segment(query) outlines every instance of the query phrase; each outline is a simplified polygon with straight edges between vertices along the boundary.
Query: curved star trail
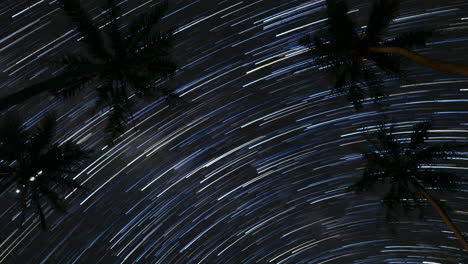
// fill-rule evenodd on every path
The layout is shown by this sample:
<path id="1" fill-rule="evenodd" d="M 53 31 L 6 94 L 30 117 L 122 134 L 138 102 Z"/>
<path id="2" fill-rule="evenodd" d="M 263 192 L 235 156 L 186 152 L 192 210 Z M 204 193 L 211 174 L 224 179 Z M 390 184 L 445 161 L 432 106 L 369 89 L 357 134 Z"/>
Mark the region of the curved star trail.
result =
<path id="1" fill-rule="evenodd" d="M 177 41 L 175 56 L 180 67 L 175 77 L 164 84 L 178 92 L 189 104 L 170 108 L 163 100 L 136 101 L 130 129 L 112 146 L 107 146 L 104 133 L 107 111 L 93 110 L 95 95 L 91 93 L 66 101 L 55 100 L 46 95 L 16 107 L 29 117 L 25 125 L 31 128 L 52 109 L 59 113 L 58 143 L 72 140 L 94 151 L 93 158 L 76 177 L 86 186 L 86 192 L 68 192 L 69 214 L 65 215 L 46 209 L 51 231 L 42 232 L 30 211 L 22 220 L 13 191 L 2 196 L 0 262 L 7 263 L 281 263 L 395 263 L 466 263 L 467 257 L 459 248 L 455 237 L 428 206 L 424 221 L 416 213 L 401 218 L 399 224 L 387 225 L 380 202 L 382 188 L 360 196 L 348 191 L 347 187 L 360 176 L 364 165 L 358 154 L 367 147 L 360 132 L 375 126 L 388 116 L 404 140 L 414 123 L 433 117 L 435 124 L 429 142 L 468 142 L 468 79 L 437 72 L 408 63 L 403 66 L 409 73 L 404 80 L 385 78 L 387 96 L 385 109 L 379 110 L 368 99 L 362 112 L 355 112 L 344 97 L 330 94 L 328 74 L 319 70 L 296 41 L 306 33 L 314 33 L 326 24 L 324 0 L 262 0 L 228 1 L 188 0 L 171 2 L 171 7 L 161 25 L 175 29 Z M 5 95 L 28 84 L 52 75 L 56 69 L 50 66 L 49 61 L 66 51 L 79 51 L 79 41 L 76 32 L 53 0 L 19 1 L 0 2 L 0 95 Z M 468 64 L 468 3 L 463 0 L 425 1 L 403 1 L 399 15 L 389 28 L 388 37 L 405 30 L 423 27 L 437 29 L 438 34 L 420 53 L 453 62 Z M 465 157 L 448 160 L 443 164 L 427 165 L 456 172 L 464 178 L 457 193 L 435 194 L 453 208 L 451 216 L 460 229 L 468 235 L 468 152 Z M 120 3 L 124 13 L 122 23 L 148 9 L 155 1 L 126 0 Z M 350 13 L 362 27 L 366 23 L 370 1 L 349 1 Z M 106 26 L 98 1 L 83 1 L 84 5 L 99 25 Z"/>

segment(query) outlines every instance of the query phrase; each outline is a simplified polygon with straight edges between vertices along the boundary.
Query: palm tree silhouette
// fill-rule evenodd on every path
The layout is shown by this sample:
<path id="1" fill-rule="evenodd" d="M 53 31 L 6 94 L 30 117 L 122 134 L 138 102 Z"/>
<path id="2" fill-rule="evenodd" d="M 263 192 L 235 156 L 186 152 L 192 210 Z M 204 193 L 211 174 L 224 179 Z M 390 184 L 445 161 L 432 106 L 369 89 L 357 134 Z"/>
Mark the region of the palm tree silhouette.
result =
<path id="1" fill-rule="evenodd" d="M 397 140 L 392 127 L 380 127 L 373 137 L 369 134 L 365 137 L 373 149 L 363 155 L 367 163 L 366 168 L 360 180 L 350 187 L 359 193 L 370 189 L 379 182 L 389 183 L 389 189 L 382 201 L 389 213 L 402 208 L 406 210 L 412 209 L 416 206 L 421 208 L 421 198 L 425 198 L 455 235 L 458 239 L 463 249 L 468 250 L 468 243 L 437 200 L 428 192 L 427 187 L 442 190 L 454 191 L 457 185 L 457 176 L 452 173 L 431 169 L 423 166 L 458 156 L 455 150 L 461 146 L 436 144 L 424 146 L 426 140 L 430 131 L 431 123 L 426 121 L 414 125 L 410 138 L 406 140 Z"/>
<path id="2" fill-rule="evenodd" d="M 329 69 L 332 73 L 332 79 L 334 79 L 334 91 L 347 94 L 348 100 L 352 102 L 356 109 L 360 109 L 362 101 L 366 96 L 363 88 L 368 87 L 370 95 L 376 102 L 385 95 L 382 89 L 383 83 L 376 70 L 374 65 L 384 72 L 394 75 L 401 75 L 398 58 L 392 55 L 401 55 L 415 62 L 441 71 L 445 71 L 464 76 L 468 76 L 468 66 L 460 64 L 448 63 L 428 58 L 414 53 L 410 49 L 425 46 L 427 39 L 432 35 L 430 31 L 420 30 L 403 33 L 390 40 L 382 40 L 382 35 L 389 24 L 393 19 L 399 7 L 399 0 L 375 0 L 368 21 L 367 27 L 360 34 L 356 29 L 355 24 L 348 15 L 349 11 L 346 2 L 342 0 L 327 0 L 327 17 L 328 27 L 313 36 L 307 35 L 300 40 L 300 44 L 309 48 L 309 54 L 316 56 L 319 67 Z"/>
<path id="3" fill-rule="evenodd" d="M 173 92 L 163 88 L 157 83 L 162 80 L 167 79 L 175 73 L 177 66 L 169 54 L 173 46 L 173 36 L 172 31 L 158 31 L 155 27 L 162 18 L 167 9 L 167 3 L 158 4 L 151 9 L 147 15 L 133 19 L 125 26 L 120 25 L 121 12 L 119 6 L 112 0 L 107 1 L 108 9 L 104 11 L 108 23 L 100 27 L 94 23 L 81 6 L 79 0 L 58 0 L 60 6 L 67 16 L 76 24 L 84 50 L 83 54 L 68 54 L 58 63 L 63 66 L 60 74 L 48 80 L 31 86 L 1 99 L 0 101 L 1 109 L 5 109 L 43 92 L 48 91 L 56 95 L 68 97 L 76 94 L 83 89 L 91 88 L 95 90 L 98 97 L 97 106 L 106 106 L 110 108 L 109 121 L 107 128 L 114 138 L 125 130 L 125 124 L 131 116 L 130 108 L 132 103 L 129 98 L 132 91 L 135 96 L 145 98 L 157 95 L 172 98 L 177 97 Z"/>
<path id="4" fill-rule="evenodd" d="M 42 202 L 46 202 L 61 212 L 66 212 L 65 202 L 59 193 L 63 187 L 81 189 L 80 184 L 69 176 L 77 172 L 78 165 L 81 165 L 88 156 L 89 152 L 82 149 L 76 144 L 69 142 L 60 145 L 52 141 L 56 122 L 54 116 L 48 116 L 36 127 L 31 131 L 25 130 L 20 119 L 16 116 L 10 115 L 0 124 L 0 194 L 15 186 L 15 193 L 19 196 L 23 210 L 23 217 L 27 208 L 31 206 L 35 208 L 38 215 L 43 229 L 47 229 L 46 221 Z"/>

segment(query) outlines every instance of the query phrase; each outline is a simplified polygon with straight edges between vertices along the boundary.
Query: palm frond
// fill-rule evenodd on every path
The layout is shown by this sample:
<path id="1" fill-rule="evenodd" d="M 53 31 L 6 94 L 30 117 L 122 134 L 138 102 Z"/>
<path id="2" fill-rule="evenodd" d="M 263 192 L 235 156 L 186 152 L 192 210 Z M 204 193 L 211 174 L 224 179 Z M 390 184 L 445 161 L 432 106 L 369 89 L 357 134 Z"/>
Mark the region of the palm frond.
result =
<path id="1" fill-rule="evenodd" d="M 104 42 L 99 29 L 97 26 L 95 26 L 92 20 L 81 6 L 80 1 L 78 0 L 58 0 L 60 7 L 65 13 L 69 17 L 70 17 L 77 26 L 80 35 L 83 39 L 82 40 L 86 46 L 89 53 L 93 56 L 97 58 L 105 59 L 109 57 L 109 55 L 105 47 Z"/>
<path id="2" fill-rule="evenodd" d="M 383 32 L 388 26 L 395 16 L 398 9 L 400 0 L 374 0 L 374 3 L 370 15 L 368 23 L 366 30 L 366 38 L 370 45 L 375 45 L 379 43 Z"/>
<path id="3" fill-rule="evenodd" d="M 56 96 L 57 96 L 65 98 L 70 98 L 78 94 L 87 87 L 88 84 L 92 83 L 93 79 L 94 81 L 95 76 L 89 75 L 79 75 L 74 78 L 75 79 L 69 80 L 68 80 L 62 84 L 64 85 L 63 86 L 51 92 Z"/>
<path id="4" fill-rule="evenodd" d="M 37 188 L 39 188 L 39 192 L 45 196 L 45 197 L 54 208 L 64 213 L 68 213 L 64 202 L 60 196 L 50 187 L 47 185 L 40 184 Z"/>
<path id="5" fill-rule="evenodd" d="M 146 66 L 150 74 L 159 78 L 166 78 L 170 77 L 174 75 L 178 67 L 176 63 L 169 59 L 157 59 L 159 60 L 154 60 Z"/>
<path id="6" fill-rule="evenodd" d="M 366 97 L 366 94 L 363 88 L 365 85 L 363 87 L 363 68 L 356 61 L 352 61 L 349 67 L 349 71 L 350 75 L 349 80 L 348 101 L 352 102 L 355 108 L 355 110 L 359 111 L 362 107 L 362 103 Z"/>
<path id="7" fill-rule="evenodd" d="M 379 103 L 382 99 L 386 97 L 386 95 L 383 88 L 384 88 L 383 81 L 377 76 L 376 72 L 369 68 L 365 68 L 361 70 L 361 74 L 363 82 L 364 85 L 368 87 L 370 96 L 374 101 L 375 103 Z"/>
<path id="8" fill-rule="evenodd" d="M 126 124 L 129 118 L 129 112 L 127 102 L 121 101 L 123 100 L 119 100 L 113 102 L 111 111 L 110 111 L 108 123 L 106 127 L 106 131 L 111 134 L 113 140 L 114 139 L 116 138 L 120 135 L 124 133 L 126 126 Z"/>
<path id="9" fill-rule="evenodd" d="M 113 55 L 119 57 L 123 57 L 125 56 L 127 41 L 120 27 L 119 21 L 121 13 L 120 5 L 114 0 L 107 0 L 107 5 L 108 11 L 106 12 L 107 18 L 109 24 L 104 28 L 104 30 L 110 38 L 110 44 L 112 48 L 114 53 Z"/>
<path id="10" fill-rule="evenodd" d="M 452 173 L 440 171 L 425 170 L 420 172 L 416 176 L 416 178 L 426 185 L 440 190 L 454 191 L 457 186 L 460 179 L 457 175 Z"/>
<path id="11" fill-rule="evenodd" d="M 336 79 L 334 82 L 334 86 L 332 90 L 332 92 L 337 93 L 346 93 L 347 91 L 346 87 L 347 88 L 349 81 L 350 76 L 349 71 L 345 65 L 341 66 L 343 67 L 334 67 L 334 72 L 333 70 L 331 79 Z"/>
<path id="12" fill-rule="evenodd" d="M 48 148 L 47 152 L 44 153 L 40 158 L 39 163 L 44 172 L 48 174 L 53 175 L 59 174 L 64 171 L 70 172 L 70 170 L 74 172 L 73 168 L 77 165 L 79 165 L 83 162 L 88 158 L 90 152 L 84 150 L 78 145 L 71 142 L 67 142 L 61 145 L 54 145 Z"/>
<path id="13" fill-rule="evenodd" d="M 338 48 L 345 50 L 350 50 L 350 48 L 353 44 L 353 42 L 358 40 L 359 38 L 354 28 L 355 28 L 354 22 L 351 20 L 348 14 L 348 8 L 345 0 L 327 0 L 327 13 L 329 28 L 330 37 L 333 37 L 334 41 Z"/>
<path id="14" fill-rule="evenodd" d="M 371 168 L 376 169 L 381 168 L 379 169 L 385 168 L 389 161 L 385 154 L 378 150 L 374 150 L 371 152 L 362 154 L 362 156 L 367 163 L 367 168 Z"/>
<path id="15" fill-rule="evenodd" d="M 64 66 L 64 72 L 72 72 L 75 74 L 81 74 L 89 72 L 91 72 L 96 69 L 96 63 L 94 62 L 89 58 L 88 57 L 76 54 L 68 54 L 63 56 L 59 62 L 60 64 Z"/>
<path id="16" fill-rule="evenodd" d="M 127 72 L 124 77 L 125 77 L 125 84 L 128 88 L 133 90 L 134 91 L 136 96 L 145 98 L 149 98 L 154 96 L 155 95 L 154 90 L 150 84 L 149 83 L 151 82 L 150 77 L 146 74 L 139 74 L 142 73 L 138 71 L 132 72 L 134 71 L 130 72 Z M 151 75 L 151 79 L 153 79 L 152 77 Z"/>
<path id="17" fill-rule="evenodd" d="M 49 89 L 54 95 L 63 97 L 68 98 L 73 96 L 77 94 L 90 83 L 96 78 L 96 73 L 101 71 L 102 66 L 96 64 L 86 57 L 78 55 L 67 55 L 62 58 L 61 62 L 64 66 L 64 70 L 57 77 L 56 82 L 50 84 Z"/>
<path id="18" fill-rule="evenodd" d="M 149 76 L 149 74 L 142 73 L 142 71 L 130 71 L 125 74 L 125 85 L 129 88 L 133 90 L 138 97 L 147 98 L 149 98 L 155 95 L 153 87 L 149 84 L 153 78 L 153 76 Z"/>
<path id="19" fill-rule="evenodd" d="M 384 150 L 390 154 L 388 155 L 394 159 L 394 160 L 398 160 L 400 157 L 402 150 L 401 146 L 400 145 L 396 139 L 393 134 L 393 129 L 392 127 L 388 128 L 384 127 L 382 127 L 374 134 L 379 144 L 381 149 Z"/>
<path id="20" fill-rule="evenodd" d="M 389 190 L 383 198 L 382 202 L 384 206 L 391 210 L 398 210 L 400 207 L 406 211 L 414 208 L 418 200 L 421 196 L 417 193 L 411 190 L 406 181 L 399 181 L 391 183 Z"/>
<path id="21" fill-rule="evenodd" d="M 150 59 L 154 57 L 168 56 L 173 45 L 174 41 L 173 33 L 170 30 L 165 32 L 158 32 L 158 33 L 145 36 L 141 44 L 137 50 L 135 50 L 135 55 L 141 58 L 146 60 Z M 131 52 L 133 51 L 128 51 Z"/>
<path id="22" fill-rule="evenodd" d="M 376 168 L 366 168 L 361 177 L 357 182 L 349 187 L 349 190 L 359 193 L 372 189 L 377 183 L 384 180 L 387 176 L 383 170 Z"/>
<path id="23" fill-rule="evenodd" d="M 433 35 L 432 31 L 426 30 L 421 30 L 417 31 L 412 31 L 398 34 L 394 39 L 387 41 L 383 42 L 381 46 L 395 47 L 399 47 L 407 49 L 420 48 L 425 47 L 428 39 Z"/>
<path id="24" fill-rule="evenodd" d="M 313 39 L 314 47 L 309 53 L 316 56 L 316 61 L 319 66 L 329 68 L 327 69 L 346 68 L 349 72 L 352 66 L 352 62 L 348 54 L 349 50 L 343 50 L 336 45 L 335 41 L 331 41 L 325 38 L 315 35 Z"/>
<path id="25" fill-rule="evenodd" d="M 358 110 L 362 109 L 362 102 L 365 97 L 364 93 L 361 87 L 355 83 L 351 82 L 348 87 L 347 100 L 351 102 L 352 102 L 353 106 L 354 106 L 355 110 L 360 111 Z"/>
<path id="26" fill-rule="evenodd" d="M 56 183 L 61 186 L 71 189 L 75 189 L 84 190 L 85 188 L 77 181 L 70 177 L 69 177 L 62 175 L 57 175 L 55 176 L 50 176 L 50 181 Z"/>
<path id="27" fill-rule="evenodd" d="M 400 62 L 400 61 L 399 57 L 393 56 L 388 54 L 380 53 L 369 53 L 368 55 L 371 60 L 374 61 L 377 66 L 383 71 L 387 73 L 389 73 L 393 75 L 401 75 Z"/>
<path id="28" fill-rule="evenodd" d="M 104 84 L 99 85 L 96 89 L 97 97 L 96 106 L 97 108 L 100 106 L 104 105 L 108 105 L 110 106 L 111 97 L 111 93 L 113 80 L 107 79 Z"/>
<path id="29" fill-rule="evenodd" d="M 143 38 L 147 37 L 155 25 L 161 20 L 168 9 L 168 2 L 164 1 L 156 5 L 145 15 L 143 15 L 136 19 L 131 22 L 127 27 L 127 35 L 130 36 L 130 42 L 129 49 L 133 50 Z"/>
<path id="30" fill-rule="evenodd" d="M 457 157 L 462 155 L 457 154 L 456 150 L 464 147 L 460 145 L 446 144 L 436 145 L 430 146 L 420 150 L 413 154 L 413 159 L 417 164 L 424 163 L 428 163 L 436 161 L 445 160 L 451 157 Z"/>
<path id="31" fill-rule="evenodd" d="M 55 114 L 48 114 L 36 128 L 32 135 L 31 142 L 31 151 L 33 158 L 37 158 L 46 147 L 48 145 L 52 142 L 52 140 L 56 123 Z"/>
<path id="32" fill-rule="evenodd" d="M 409 150 L 413 150 L 420 146 L 420 145 L 424 143 L 427 138 L 432 125 L 430 121 L 424 121 L 426 122 L 421 122 L 417 124 L 413 127 L 413 131 L 411 134 L 411 138 L 410 142 L 407 147 Z"/>

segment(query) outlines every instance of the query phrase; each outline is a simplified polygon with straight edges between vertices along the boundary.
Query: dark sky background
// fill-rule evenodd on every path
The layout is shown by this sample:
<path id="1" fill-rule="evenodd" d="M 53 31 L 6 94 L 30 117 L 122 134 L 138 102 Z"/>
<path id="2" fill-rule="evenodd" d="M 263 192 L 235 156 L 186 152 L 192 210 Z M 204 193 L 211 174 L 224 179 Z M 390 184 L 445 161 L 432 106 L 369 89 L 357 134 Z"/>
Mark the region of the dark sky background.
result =
<path id="1" fill-rule="evenodd" d="M 180 93 L 190 104 L 170 108 L 161 100 L 134 101 L 135 125 L 113 146 L 107 146 L 104 130 L 107 112 L 94 109 L 95 94 L 87 92 L 71 100 L 59 100 L 43 95 L 15 108 L 26 116 L 28 126 L 33 126 L 49 111 L 57 111 L 59 119 L 57 142 L 72 140 L 96 152 L 77 177 L 88 189 L 83 192 L 67 193 L 68 216 L 46 209 L 51 231 L 42 233 L 35 217 L 29 212 L 22 227 L 15 193 L 10 192 L 1 196 L 0 263 L 216 263 L 312 263 L 402 263 L 449 264 L 468 263 L 455 238 L 431 207 L 427 207 L 425 219 L 420 220 L 417 213 L 401 218 L 399 224 L 387 225 L 380 202 L 384 188 L 362 195 L 347 192 L 347 187 L 359 178 L 364 164 L 357 155 L 367 147 L 358 131 L 374 125 L 388 116 L 400 131 L 409 131 L 413 123 L 433 117 L 435 124 L 431 142 L 468 142 L 468 79 L 423 68 L 408 62 L 403 63 L 409 75 L 403 80 L 387 78 L 385 82 L 389 96 L 384 109 L 378 109 L 369 101 L 359 113 L 341 96 L 330 96 L 328 74 L 318 70 L 296 41 L 306 33 L 314 33 L 325 25 L 324 1 L 290 0 L 170 1 L 170 11 L 161 26 L 176 28 L 177 44 L 173 52 L 180 68 L 175 77 L 164 84 Z M 50 76 L 58 69 L 49 63 L 65 52 L 79 52 L 76 32 L 54 1 L 0 0 L 0 96 Z M 419 28 L 439 28 L 427 47 L 417 51 L 433 58 L 468 64 L 468 2 L 461 0 L 408 0 L 403 2 L 397 19 L 389 28 L 386 37 L 390 38 L 398 32 Z M 461 230 L 468 233 L 468 155 L 466 160 L 450 160 L 437 166 L 444 166 L 464 177 L 458 193 L 437 193 L 452 209 L 451 216 Z M 123 3 L 124 21 L 144 13 L 155 1 L 128 0 Z M 366 24 L 370 1 L 349 1 L 350 10 L 359 27 Z M 81 1 L 100 25 L 103 0 Z"/>

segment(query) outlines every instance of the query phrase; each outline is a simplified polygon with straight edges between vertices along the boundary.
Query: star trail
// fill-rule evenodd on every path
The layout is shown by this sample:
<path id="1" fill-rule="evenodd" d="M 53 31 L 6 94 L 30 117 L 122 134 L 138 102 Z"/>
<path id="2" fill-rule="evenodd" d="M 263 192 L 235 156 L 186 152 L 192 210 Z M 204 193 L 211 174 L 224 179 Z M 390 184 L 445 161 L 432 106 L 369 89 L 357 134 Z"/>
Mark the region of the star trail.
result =
<path id="1" fill-rule="evenodd" d="M 86 189 L 67 192 L 64 196 L 69 207 L 68 214 L 62 214 L 47 207 L 45 211 L 51 231 L 40 231 L 38 220 L 29 210 L 23 217 L 13 190 L 2 195 L 0 263 L 211 263 L 220 264 L 243 263 L 305 263 L 314 264 L 337 263 L 389 263 L 459 264 L 468 262 L 467 254 L 461 250 L 454 235 L 429 205 L 424 219 L 412 212 L 395 223 L 387 223 L 381 202 L 382 187 L 363 194 L 356 194 L 347 188 L 361 176 L 365 166 L 360 155 L 368 147 L 362 132 L 376 130 L 379 122 L 386 121 L 396 129 L 399 140 L 407 141 L 412 125 L 431 118 L 435 121 L 428 142 L 468 144 L 468 78 L 435 71 L 404 60 L 405 78 L 383 76 L 387 97 L 382 101 L 384 107 L 377 106 L 367 97 L 358 113 L 343 95 L 331 93 L 329 74 L 315 64 L 315 60 L 297 41 L 304 35 L 314 33 L 326 26 L 326 0 L 307 0 L 186 0 L 169 2 L 169 10 L 163 18 L 161 27 L 174 29 L 176 43 L 173 53 L 179 67 L 175 75 L 162 83 L 178 93 L 186 103 L 169 105 L 162 99 L 142 100 L 133 95 L 133 115 L 124 134 L 112 145 L 106 140 L 105 125 L 110 109 L 95 110 L 96 94 L 90 91 L 71 99 L 57 99 L 45 93 L 11 109 L 21 111 L 26 116 L 25 127 L 33 127 L 51 111 L 57 112 L 57 143 L 76 142 L 84 148 L 93 150 L 92 157 L 74 178 L 80 181 Z M 80 52 L 79 32 L 65 17 L 56 1 L 2 0 L 0 6 L 0 97 L 56 74 L 60 70 L 51 63 L 65 52 Z M 456 63 L 468 64 L 468 2 L 461 0 L 407 0 L 402 2 L 397 18 L 391 23 L 385 38 L 392 38 L 397 33 L 416 28 L 434 28 L 437 33 L 418 53 Z M 451 207 L 450 216 L 464 234 L 468 235 L 468 152 L 462 150 L 457 157 L 424 167 L 447 170 L 462 177 L 457 193 L 434 192 L 434 196 Z M 125 0 L 118 3 L 124 14 L 118 18 L 123 26 L 159 1 Z M 370 1 L 348 1 L 350 15 L 362 29 L 367 23 Z M 96 23 L 105 29 L 110 23 L 104 19 L 104 1 L 80 1 Z"/>

